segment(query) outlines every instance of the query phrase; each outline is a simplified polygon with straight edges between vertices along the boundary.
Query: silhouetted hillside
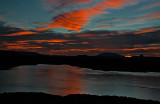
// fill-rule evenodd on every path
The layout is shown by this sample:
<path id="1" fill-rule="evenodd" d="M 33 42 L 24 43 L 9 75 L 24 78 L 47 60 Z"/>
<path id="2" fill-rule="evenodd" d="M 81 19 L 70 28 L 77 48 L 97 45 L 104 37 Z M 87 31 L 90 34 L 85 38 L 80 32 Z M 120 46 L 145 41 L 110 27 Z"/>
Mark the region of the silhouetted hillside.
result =
<path id="1" fill-rule="evenodd" d="M 0 51 L 0 70 L 5 70 L 16 66 L 23 65 L 27 65 L 46 64 L 52 64 L 57 65 L 66 64 L 85 68 L 89 68 L 95 70 L 114 71 L 123 71 L 142 72 L 160 72 L 160 58 L 158 57 L 133 57 L 129 58 L 121 57 L 122 56 L 121 55 L 110 53 L 111 54 L 107 53 L 102 54 L 99 56 L 55 56 L 43 55 L 35 53 L 26 52 L 4 51 Z M 106 55 L 113 56 L 120 56 L 116 58 L 106 57 Z"/>
<path id="2" fill-rule="evenodd" d="M 39 56 L 42 55 L 34 52 L 30 52 L 16 51 L 10 51 L 4 50 L 0 50 L 0 57 L 13 57 L 18 56 L 16 57 L 21 56 Z"/>
<path id="3" fill-rule="evenodd" d="M 113 53 L 102 53 L 96 56 L 100 56 L 110 58 L 123 58 L 125 57 L 119 54 Z"/>
<path id="4" fill-rule="evenodd" d="M 38 63 L 39 56 L 40 57 L 45 57 L 48 55 L 43 55 L 33 52 L 28 52 L 18 51 L 14 51 L 0 50 L 0 70 L 4 70 L 9 69 L 13 67 L 15 67 L 21 65 L 31 65 L 35 64 L 34 65 Z"/>
<path id="5" fill-rule="evenodd" d="M 83 95 L 85 94 L 80 95 L 80 94 L 64 96 L 65 97 L 61 96 L 52 95 L 41 93 L 2 93 L 4 94 L 0 94 L 0 103 L 3 104 L 103 104 L 101 103 L 106 104 L 160 104 L 160 102 L 156 101 L 148 100 L 144 100 L 132 98 L 123 97 L 111 96 L 105 96 L 87 95 Z"/>

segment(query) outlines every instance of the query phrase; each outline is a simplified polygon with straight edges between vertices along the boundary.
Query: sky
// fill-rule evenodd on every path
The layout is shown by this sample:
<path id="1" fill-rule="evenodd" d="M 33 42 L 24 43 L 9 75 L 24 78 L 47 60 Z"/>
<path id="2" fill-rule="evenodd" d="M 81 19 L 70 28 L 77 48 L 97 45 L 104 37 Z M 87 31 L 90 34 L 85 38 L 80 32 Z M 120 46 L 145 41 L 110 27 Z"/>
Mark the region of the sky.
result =
<path id="1" fill-rule="evenodd" d="M 43 54 L 56 55 L 95 55 L 106 52 L 111 52 L 116 53 L 127 56 L 133 56 L 141 54 L 145 56 L 149 56 L 160 57 L 160 0 L 0 0 L 0 50 L 26 51 L 31 52 L 35 52 Z"/>

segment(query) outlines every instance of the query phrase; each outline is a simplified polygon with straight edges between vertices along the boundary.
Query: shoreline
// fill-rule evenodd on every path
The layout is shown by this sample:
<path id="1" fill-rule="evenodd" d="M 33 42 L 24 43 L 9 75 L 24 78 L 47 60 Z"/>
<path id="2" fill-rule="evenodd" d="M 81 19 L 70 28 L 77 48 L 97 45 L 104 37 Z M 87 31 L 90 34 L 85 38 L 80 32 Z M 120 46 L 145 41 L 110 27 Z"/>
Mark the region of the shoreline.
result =
<path id="1" fill-rule="evenodd" d="M 40 64 L 59 65 L 63 65 L 63 64 L 67 65 L 76 66 L 82 68 L 88 68 L 93 70 L 112 71 L 119 71 L 136 72 L 160 72 L 160 70 L 156 70 L 159 69 L 160 69 L 160 58 L 147 58 L 149 57 L 143 58 L 111 58 L 92 56 L 88 57 L 90 56 L 83 57 L 75 56 L 69 57 L 71 56 L 52 56 L 54 57 L 48 56 L 50 57 L 44 56 L 46 57 L 25 57 L 9 58 L 11 57 L 5 58 L 0 60 L 0 70 L 8 70 L 11 68 L 23 65 L 35 65 Z"/>
<path id="2" fill-rule="evenodd" d="M 32 52 L 28 52 L 10 51 L 4 51 L 0 50 L 0 70 L 7 70 L 13 67 L 24 65 L 31 65 L 44 64 L 61 65 L 65 64 L 73 66 L 77 66 L 83 68 L 89 68 L 93 70 L 113 71 L 119 71 L 138 72 L 160 72 L 160 57 L 144 57 L 143 55 L 139 56 L 127 57 L 122 56 L 120 57 L 110 57 L 113 55 L 105 56 L 89 56 L 85 55 L 71 56 L 64 56 L 48 55 L 44 55 Z"/>
<path id="3" fill-rule="evenodd" d="M 1 102 L 4 102 L 4 104 L 12 104 L 10 103 L 17 104 L 54 104 L 52 103 L 59 104 L 66 104 L 64 103 L 71 104 L 82 104 L 86 103 L 93 104 L 99 104 L 103 103 L 114 104 L 160 104 L 160 102 L 159 101 L 149 100 L 139 99 L 127 97 L 111 96 L 106 95 L 104 96 L 93 95 L 83 94 L 73 94 L 65 96 L 55 95 L 48 94 L 39 92 L 16 92 L 14 93 L 0 93 L 0 98 Z"/>

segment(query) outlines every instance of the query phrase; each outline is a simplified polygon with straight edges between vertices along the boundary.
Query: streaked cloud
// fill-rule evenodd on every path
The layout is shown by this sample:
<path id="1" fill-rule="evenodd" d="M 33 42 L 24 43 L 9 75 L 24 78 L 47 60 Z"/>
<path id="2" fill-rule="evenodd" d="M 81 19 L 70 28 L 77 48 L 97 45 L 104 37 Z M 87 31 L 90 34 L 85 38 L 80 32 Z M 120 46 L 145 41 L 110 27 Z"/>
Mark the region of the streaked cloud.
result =
<path id="1" fill-rule="evenodd" d="M 100 28 L 111 27 L 111 25 L 103 25 L 94 27 L 95 28 Z"/>
<path id="2" fill-rule="evenodd" d="M 158 53 L 160 53 L 160 27 L 159 20 L 160 22 L 159 1 L 157 0 L 152 1 L 150 0 L 43 0 L 46 4 L 47 10 L 42 7 L 41 3 L 36 0 L 28 0 L 27 3 L 37 5 L 30 5 L 26 4 L 27 8 L 21 8 L 20 12 L 18 6 L 15 13 L 11 8 L 6 11 L 9 15 L 4 14 L 0 9 L 0 16 L 4 18 L 0 18 L 0 50 L 10 50 L 31 51 L 40 53 L 44 54 L 61 55 L 77 55 L 81 54 L 94 55 L 104 52 L 110 52 L 119 53 L 123 55 L 135 55 L 142 54 L 150 56 L 158 56 Z M 25 3 L 27 1 L 21 1 Z M 24 10 L 26 12 L 23 14 Z M 37 16 L 33 15 L 36 14 Z"/>
<path id="3" fill-rule="evenodd" d="M 9 50 L 24 50 L 33 49 L 33 50 L 42 48 L 42 47 L 34 45 L 30 45 L 26 43 L 14 42 L 15 43 L 6 42 L 2 42 L 2 44 L 0 44 L 1 47 L 5 47 L 2 49 Z"/>
<path id="4" fill-rule="evenodd" d="M 21 31 L 23 32 L 11 33 L 13 34 L 1 35 L 4 36 L 19 36 L 24 35 L 37 34 L 37 32 L 27 31 Z"/>
<path id="5" fill-rule="evenodd" d="M 126 26 L 141 24 L 144 24 L 144 26 L 146 22 L 147 23 L 149 21 L 153 20 L 160 19 L 160 13 L 159 11 L 157 12 L 151 12 L 143 14 L 138 15 L 133 17 L 127 17 L 123 18 L 125 17 L 114 18 L 108 19 L 103 19 L 96 22 L 100 24 L 102 24 L 93 28 L 95 29 L 98 28 L 100 28 L 115 27 Z M 115 22 L 115 24 L 111 24 L 111 22 Z M 123 21 L 125 22 L 122 22 Z"/>
<path id="6" fill-rule="evenodd" d="M 137 9 L 137 11 L 141 11 L 150 9 L 156 7 L 160 6 L 160 2 L 158 1 L 159 2 L 155 2 L 151 4 L 143 6 L 143 7 Z"/>
<path id="7" fill-rule="evenodd" d="M 53 39 L 51 40 L 31 40 L 19 41 L 16 42 L 20 43 L 27 43 L 31 42 L 38 43 L 45 43 L 43 42 L 50 43 L 59 43 L 71 41 L 74 41 L 72 40 L 59 39 Z"/>
<path id="8" fill-rule="evenodd" d="M 57 27 L 64 28 L 77 31 L 80 32 L 85 25 L 88 24 L 91 19 L 96 16 L 100 14 L 106 13 L 106 11 L 103 11 L 109 8 L 116 8 L 114 9 L 120 8 L 127 5 L 132 5 L 136 3 L 130 0 L 104 0 L 104 1 L 100 3 L 95 6 L 85 9 L 83 9 L 76 10 L 69 12 L 65 13 L 61 13 L 61 14 L 56 16 L 55 18 L 54 16 L 52 23 L 47 27 L 41 28 L 37 30 L 42 30 L 42 31 L 46 29 L 55 28 Z M 67 0 L 67 4 L 68 2 L 69 1 L 71 0 Z M 83 2 L 81 0 L 79 1 Z M 54 0 L 53 1 L 54 3 Z"/>
<path id="9" fill-rule="evenodd" d="M 2 20 L 3 19 L 0 15 L 0 20 Z"/>
<path id="10" fill-rule="evenodd" d="M 47 2 L 52 3 L 60 4 L 60 6 L 64 6 L 68 4 L 86 4 L 94 0 L 47 0 Z"/>
<path id="11" fill-rule="evenodd" d="M 158 31 L 154 28 L 144 28 L 146 29 L 142 29 L 134 32 L 134 34 L 140 34 L 147 33 L 154 32 Z"/>
<path id="12" fill-rule="evenodd" d="M 0 43 L 0 49 L 17 50 L 24 50 L 31 51 L 48 54 L 61 55 L 75 55 L 82 54 L 95 55 L 99 53 L 105 52 L 109 52 L 120 53 L 124 55 L 136 55 L 140 54 L 149 55 L 157 55 L 157 51 L 159 50 L 160 38 L 158 27 L 153 27 L 150 29 L 155 28 L 155 31 L 152 31 L 152 33 L 153 34 L 146 32 L 142 32 L 140 33 L 140 31 L 145 30 L 149 30 L 150 28 L 143 29 L 132 32 L 118 31 L 85 31 L 80 33 L 68 34 L 70 36 L 60 35 L 52 35 L 52 33 L 44 33 L 32 35 L 25 35 L 18 38 L 13 37 L 13 40 L 9 37 L 7 37 L 1 36 Z M 113 35 L 105 35 L 107 34 L 115 34 Z M 135 32 L 139 32 L 138 34 L 135 34 Z M 48 36 L 48 39 L 45 37 Z M 31 37 L 33 38 L 28 38 Z M 151 51 L 153 50 L 154 52 Z"/>
<path id="13" fill-rule="evenodd" d="M 155 19 L 160 19 L 160 12 L 150 12 L 152 13 L 148 13 L 141 16 L 136 19 L 138 21 L 145 21 Z"/>

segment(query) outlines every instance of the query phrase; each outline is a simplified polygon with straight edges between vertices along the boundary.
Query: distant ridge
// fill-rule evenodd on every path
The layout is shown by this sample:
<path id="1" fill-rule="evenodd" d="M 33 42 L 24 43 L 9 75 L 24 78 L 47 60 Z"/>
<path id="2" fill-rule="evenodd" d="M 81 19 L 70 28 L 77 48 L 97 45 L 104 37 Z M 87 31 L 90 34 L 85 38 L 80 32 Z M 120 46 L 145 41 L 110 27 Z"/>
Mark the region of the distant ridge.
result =
<path id="1" fill-rule="evenodd" d="M 30 52 L 18 51 L 14 51 L 4 50 L 0 50 L 0 55 L 1 57 L 8 56 L 6 57 L 19 56 L 40 56 L 42 55 L 35 52 Z"/>
<path id="2" fill-rule="evenodd" d="M 105 52 L 107 53 L 102 53 L 96 56 L 102 56 L 110 58 L 123 58 L 125 57 L 119 54 L 115 53 Z"/>
<path id="3" fill-rule="evenodd" d="M 128 58 L 118 54 L 114 53 L 102 53 L 96 56 L 91 56 L 83 55 L 82 57 L 76 56 L 64 56 L 48 55 L 44 55 L 32 52 L 11 51 L 1 51 L 0 49 L 0 70 L 7 70 L 14 67 L 24 65 L 29 65 L 46 64 L 61 65 L 65 64 L 73 66 L 76 66 L 84 68 L 89 68 L 95 70 L 114 71 L 121 71 L 140 72 L 160 72 L 160 70 L 158 70 L 156 69 L 160 69 L 160 65 L 159 64 L 160 62 L 160 58 L 158 57 L 130 57 Z"/>

